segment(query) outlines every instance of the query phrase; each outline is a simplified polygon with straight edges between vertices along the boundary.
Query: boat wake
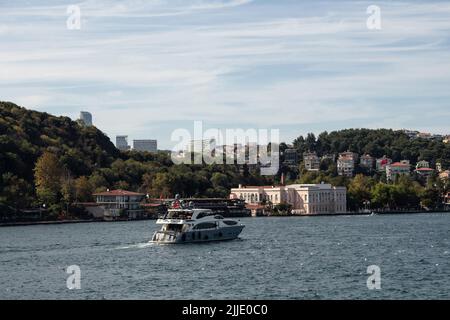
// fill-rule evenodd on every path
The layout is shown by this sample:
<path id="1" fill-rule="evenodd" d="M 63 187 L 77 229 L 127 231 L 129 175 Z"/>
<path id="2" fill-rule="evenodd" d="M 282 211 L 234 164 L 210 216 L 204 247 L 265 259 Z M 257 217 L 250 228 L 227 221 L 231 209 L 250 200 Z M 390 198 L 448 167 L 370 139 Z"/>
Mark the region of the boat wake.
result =
<path id="1" fill-rule="evenodd" d="M 146 243 L 141 243 L 133 244 L 122 246 L 121 246 L 114 248 L 120 250 L 131 249 L 141 249 L 146 248 L 152 246 L 156 245 L 155 244 L 150 242 L 144 242 Z"/>

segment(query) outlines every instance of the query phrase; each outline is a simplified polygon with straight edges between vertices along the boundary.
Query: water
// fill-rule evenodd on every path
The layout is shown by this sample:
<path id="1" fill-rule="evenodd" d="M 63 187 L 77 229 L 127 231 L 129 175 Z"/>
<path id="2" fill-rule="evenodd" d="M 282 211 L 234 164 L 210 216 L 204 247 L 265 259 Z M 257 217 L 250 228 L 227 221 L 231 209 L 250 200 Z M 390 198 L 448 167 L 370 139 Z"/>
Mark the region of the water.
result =
<path id="1" fill-rule="evenodd" d="M 437 214 L 311 217 L 258 218 L 241 219 L 246 225 L 239 240 L 213 243 L 164 246 L 147 243 L 156 227 L 154 221 L 44 225 L 0 228 L 0 298 L 5 299 L 384 299 L 450 299 L 450 214 Z M 81 290 L 68 290 L 66 284 L 68 265 L 78 265 L 81 269 Z M 378 265 L 381 270 L 381 290 L 369 290 L 366 286 L 368 265 Z"/>

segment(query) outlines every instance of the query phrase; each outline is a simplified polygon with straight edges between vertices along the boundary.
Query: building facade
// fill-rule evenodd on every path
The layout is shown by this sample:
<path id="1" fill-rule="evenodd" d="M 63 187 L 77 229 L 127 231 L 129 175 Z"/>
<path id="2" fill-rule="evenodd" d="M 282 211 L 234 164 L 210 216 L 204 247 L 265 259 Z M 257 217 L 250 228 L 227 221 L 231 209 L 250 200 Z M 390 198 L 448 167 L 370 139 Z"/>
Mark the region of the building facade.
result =
<path id="1" fill-rule="evenodd" d="M 385 156 L 383 156 L 383 157 L 376 160 L 376 169 L 378 172 L 382 172 L 386 171 L 386 166 L 391 164 L 392 163 L 392 159 L 388 158 Z"/>
<path id="2" fill-rule="evenodd" d="M 350 152 L 342 152 L 344 153 L 340 153 L 337 162 L 337 169 L 338 175 L 344 176 L 351 177 L 354 175 L 355 164 L 356 164 L 358 159 L 358 155 L 356 153 Z"/>
<path id="3" fill-rule="evenodd" d="M 145 196 L 144 194 L 122 190 L 114 190 L 97 193 L 93 194 L 95 198 L 97 205 L 99 205 L 103 208 L 104 212 L 104 220 L 116 220 L 122 218 L 134 219 L 138 218 L 144 214 L 144 211 L 141 206 L 141 203 Z"/>
<path id="4" fill-rule="evenodd" d="M 249 204 L 257 204 L 270 203 L 274 205 L 283 203 L 292 205 L 292 213 L 297 214 L 325 214 L 342 213 L 346 212 L 346 187 L 335 187 L 329 184 L 293 184 L 284 186 L 245 186 L 239 185 L 239 187 L 231 189 L 230 197 L 242 199 Z"/>
<path id="5" fill-rule="evenodd" d="M 318 171 L 320 168 L 320 159 L 315 152 L 305 152 L 303 156 L 303 162 L 306 169 L 306 170 L 311 171 Z"/>
<path id="6" fill-rule="evenodd" d="M 395 162 L 388 165 L 386 165 L 386 179 L 389 181 L 395 181 L 396 177 L 400 175 L 410 175 L 410 165 L 409 160 L 403 160 L 399 162 Z"/>
<path id="7" fill-rule="evenodd" d="M 137 151 L 157 152 L 157 140 L 149 139 L 142 139 L 140 140 L 133 140 L 133 149 Z"/>
<path id="8" fill-rule="evenodd" d="M 126 151 L 130 149 L 130 147 L 128 144 L 128 136 L 124 135 L 120 135 L 116 136 L 116 148 L 122 151 Z"/>
<path id="9" fill-rule="evenodd" d="M 292 148 L 289 148 L 284 150 L 284 160 L 283 164 L 287 165 L 288 166 L 293 166 L 291 167 L 297 166 L 299 161 L 298 158 L 298 154 L 297 150 Z"/>
<path id="10" fill-rule="evenodd" d="M 92 114 L 88 112 L 84 111 L 81 111 L 80 114 L 79 120 L 86 126 L 91 126 L 93 125 L 92 118 Z"/>
<path id="11" fill-rule="evenodd" d="M 373 169 L 374 165 L 374 158 L 369 154 L 365 154 L 360 157 L 360 166 L 366 168 L 370 170 Z"/>

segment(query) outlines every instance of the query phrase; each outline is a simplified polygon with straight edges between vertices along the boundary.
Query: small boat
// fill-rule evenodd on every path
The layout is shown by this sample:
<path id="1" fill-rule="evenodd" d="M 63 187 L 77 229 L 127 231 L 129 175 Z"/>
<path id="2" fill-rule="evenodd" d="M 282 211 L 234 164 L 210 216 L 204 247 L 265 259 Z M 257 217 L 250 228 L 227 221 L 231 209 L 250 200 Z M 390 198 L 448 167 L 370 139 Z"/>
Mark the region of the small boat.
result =
<path id="1" fill-rule="evenodd" d="M 245 226 L 238 221 L 226 218 L 220 215 L 216 214 L 210 209 L 190 209 L 179 208 L 175 209 L 168 209 L 167 213 L 164 217 L 157 220 L 156 224 L 162 224 L 162 228 L 154 233 L 151 241 L 152 243 L 167 244 L 189 243 L 200 242 L 228 240 L 236 239 L 239 235 Z"/>

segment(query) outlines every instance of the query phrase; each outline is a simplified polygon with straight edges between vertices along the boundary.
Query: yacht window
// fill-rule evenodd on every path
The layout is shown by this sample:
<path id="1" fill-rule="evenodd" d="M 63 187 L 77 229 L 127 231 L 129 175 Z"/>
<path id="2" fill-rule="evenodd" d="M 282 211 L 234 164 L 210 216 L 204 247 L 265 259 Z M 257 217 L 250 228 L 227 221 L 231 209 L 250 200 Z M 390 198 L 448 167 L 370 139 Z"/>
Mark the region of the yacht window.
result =
<path id="1" fill-rule="evenodd" d="M 183 225 L 181 224 L 169 224 L 167 225 L 166 226 L 166 231 L 180 231 L 182 229 Z"/>
<path id="2" fill-rule="evenodd" d="M 195 226 L 194 225 L 194 229 L 207 229 L 214 228 L 216 227 L 216 223 L 208 222 L 203 222 L 205 223 L 201 223 Z"/>
<path id="3" fill-rule="evenodd" d="M 230 220 L 225 220 L 222 222 L 228 225 L 235 225 L 238 223 L 236 221 Z"/>
<path id="4" fill-rule="evenodd" d="M 205 212 L 201 212 L 197 215 L 197 219 L 198 219 L 208 216 L 214 215 L 215 214 L 211 211 L 203 211 Z"/>

